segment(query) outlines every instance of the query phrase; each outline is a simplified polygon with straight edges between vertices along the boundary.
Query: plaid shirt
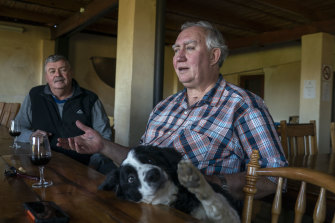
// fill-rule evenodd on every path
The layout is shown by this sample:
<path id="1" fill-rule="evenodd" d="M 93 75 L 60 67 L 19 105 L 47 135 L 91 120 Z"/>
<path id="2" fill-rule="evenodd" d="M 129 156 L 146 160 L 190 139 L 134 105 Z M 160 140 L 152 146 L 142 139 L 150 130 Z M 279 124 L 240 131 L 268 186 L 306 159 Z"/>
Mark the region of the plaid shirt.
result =
<path id="1" fill-rule="evenodd" d="M 141 144 L 146 145 L 153 145 L 161 147 L 172 147 L 178 150 L 182 154 L 184 159 L 190 159 L 205 175 L 222 174 L 227 174 L 245 171 L 253 149 L 258 149 L 260 153 L 260 160 L 261 167 L 275 167 L 286 166 L 287 164 L 282 148 L 271 117 L 266 106 L 261 98 L 254 94 L 225 81 L 221 75 L 214 88 L 209 91 L 202 99 L 192 106 L 188 106 L 185 89 L 178 93 L 169 97 L 158 104 L 154 109 L 150 115 L 146 130 L 141 139 Z"/>

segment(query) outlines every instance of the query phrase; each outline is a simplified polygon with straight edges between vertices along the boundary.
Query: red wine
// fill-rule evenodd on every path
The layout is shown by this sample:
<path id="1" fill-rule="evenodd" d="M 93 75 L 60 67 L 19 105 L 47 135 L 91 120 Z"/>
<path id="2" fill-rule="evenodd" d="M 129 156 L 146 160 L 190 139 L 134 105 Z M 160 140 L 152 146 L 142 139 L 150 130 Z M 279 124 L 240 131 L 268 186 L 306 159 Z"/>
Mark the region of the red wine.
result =
<path id="1" fill-rule="evenodd" d="M 20 131 L 9 131 L 9 134 L 13 137 L 19 136 L 21 133 Z"/>
<path id="2" fill-rule="evenodd" d="M 46 165 L 51 159 L 51 157 L 46 155 L 44 156 L 38 156 L 33 155 L 32 157 L 31 155 L 31 162 L 35 165 L 39 166 Z"/>

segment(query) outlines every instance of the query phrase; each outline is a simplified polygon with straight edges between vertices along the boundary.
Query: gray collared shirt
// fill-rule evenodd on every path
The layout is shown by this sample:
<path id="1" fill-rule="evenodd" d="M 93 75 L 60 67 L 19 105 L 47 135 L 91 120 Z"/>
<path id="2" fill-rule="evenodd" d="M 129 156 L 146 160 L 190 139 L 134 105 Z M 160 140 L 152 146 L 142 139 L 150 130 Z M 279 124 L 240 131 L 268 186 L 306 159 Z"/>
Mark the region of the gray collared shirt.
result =
<path id="1" fill-rule="evenodd" d="M 33 133 L 32 124 L 32 117 L 31 102 L 29 93 L 25 98 L 17 115 L 15 119 L 20 121 L 21 127 L 21 134 L 18 138 L 18 141 L 23 142 L 29 142 L 31 134 Z M 98 98 L 92 108 L 92 127 L 102 135 L 105 139 L 111 140 L 112 136 L 112 132 L 109 121 L 108 117 L 100 100 Z M 57 102 L 59 112 L 61 112 L 64 104 L 58 104 Z"/>

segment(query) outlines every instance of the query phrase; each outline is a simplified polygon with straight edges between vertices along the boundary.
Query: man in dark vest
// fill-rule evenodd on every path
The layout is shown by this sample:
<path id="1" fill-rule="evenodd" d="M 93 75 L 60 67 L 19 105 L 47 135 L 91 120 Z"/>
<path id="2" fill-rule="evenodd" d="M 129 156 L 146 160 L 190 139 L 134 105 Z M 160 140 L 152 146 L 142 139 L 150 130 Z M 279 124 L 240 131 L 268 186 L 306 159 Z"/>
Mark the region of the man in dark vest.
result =
<path id="1" fill-rule="evenodd" d="M 101 102 L 96 94 L 86 89 L 80 87 L 76 81 L 72 77 L 72 70 L 69 62 L 63 55 L 51 55 L 46 60 L 44 66 L 45 79 L 47 84 L 32 88 L 29 93 L 25 98 L 22 104 L 16 119 L 20 121 L 22 132 L 17 141 L 25 142 L 29 142 L 32 135 L 40 134 L 48 134 L 52 150 L 63 153 L 85 164 L 89 164 L 91 154 L 80 154 L 74 151 L 66 150 L 56 146 L 57 138 L 71 137 L 80 135 L 84 133 L 75 125 L 75 121 L 79 120 L 97 131 L 105 138 L 110 140 L 112 135 L 108 117 Z"/>

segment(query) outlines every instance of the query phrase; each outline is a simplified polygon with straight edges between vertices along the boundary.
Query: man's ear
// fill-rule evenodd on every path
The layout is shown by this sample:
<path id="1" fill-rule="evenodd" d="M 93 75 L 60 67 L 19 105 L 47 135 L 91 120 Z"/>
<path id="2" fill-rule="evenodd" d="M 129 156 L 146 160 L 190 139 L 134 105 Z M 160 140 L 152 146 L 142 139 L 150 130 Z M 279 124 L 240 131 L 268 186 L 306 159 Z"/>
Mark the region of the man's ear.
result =
<path id="1" fill-rule="evenodd" d="M 213 48 L 210 53 L 210 65 L 214 65 L 217 64 L 221 54 L 221 50 L 218 48 Z"/>

